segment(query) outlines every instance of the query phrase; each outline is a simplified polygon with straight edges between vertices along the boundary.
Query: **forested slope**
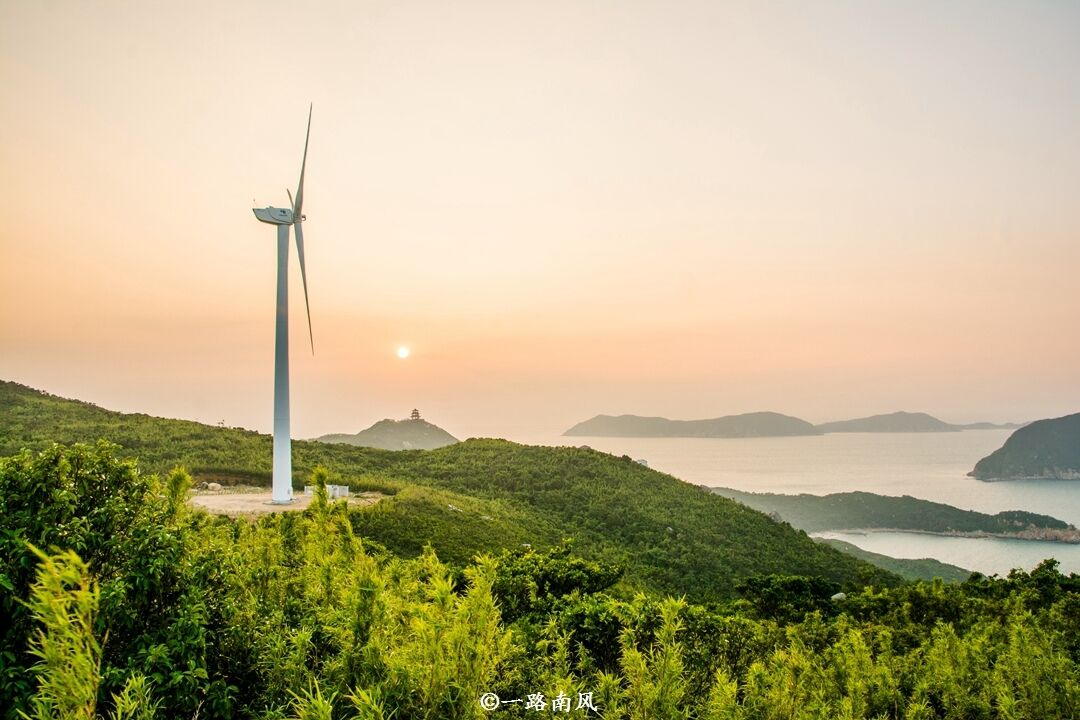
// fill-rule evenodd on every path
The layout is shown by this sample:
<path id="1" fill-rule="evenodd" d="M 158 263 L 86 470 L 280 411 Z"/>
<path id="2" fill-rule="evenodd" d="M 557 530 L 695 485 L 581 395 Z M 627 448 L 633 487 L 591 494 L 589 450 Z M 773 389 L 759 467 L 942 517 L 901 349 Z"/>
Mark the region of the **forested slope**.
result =
<path id="1" fill-rule="evenodd" d="M 618 586 L 619 568 L 577 557 L 564 546 L 545 553 L 522 549 L 451 568 L 430 553 L 402 559 L 357 536 L 346 502 L 328 503 L 323 469 L 308 480 L 319 489 L 309 509 L 244 520 L 210 516 L 185 504 L 191 478 L 177 469 L 159 480 L 116 458 L 116 447 L 102 443 L 0 457 L 0 716 L 8 720 L 170 720 L 174 718 L 277 720 L 513 720 L 554 716 L 577 720 L 816 720 L 832 718 L 1039 720 L 1076 717 L 1080 708 L 1080 577 L 1059 574 L 1052 561 L 1002 579 L 975 576 L 962 584 L 921 583 L 835 595 L 837 585 L 821 578 L 756 576 L 739 583 L 740 600 L 699 605 L 678 598 L 628 594 Z"/>

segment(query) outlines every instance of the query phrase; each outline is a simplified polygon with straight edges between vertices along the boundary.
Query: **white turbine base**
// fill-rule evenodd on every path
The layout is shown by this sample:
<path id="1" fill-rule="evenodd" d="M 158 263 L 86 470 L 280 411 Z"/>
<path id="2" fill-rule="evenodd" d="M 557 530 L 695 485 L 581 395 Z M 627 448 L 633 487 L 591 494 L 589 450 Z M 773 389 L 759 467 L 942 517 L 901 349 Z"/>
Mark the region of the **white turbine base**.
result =
<path id="1" fill-rule="evenodd" d="M 288 295 L 289 225 L 278 225 L 277 289 L 275 346 L 273 450 L 272 503 L 277 504 L 287 504 L 292 502 L 292 475 L 289 394 Z"/>

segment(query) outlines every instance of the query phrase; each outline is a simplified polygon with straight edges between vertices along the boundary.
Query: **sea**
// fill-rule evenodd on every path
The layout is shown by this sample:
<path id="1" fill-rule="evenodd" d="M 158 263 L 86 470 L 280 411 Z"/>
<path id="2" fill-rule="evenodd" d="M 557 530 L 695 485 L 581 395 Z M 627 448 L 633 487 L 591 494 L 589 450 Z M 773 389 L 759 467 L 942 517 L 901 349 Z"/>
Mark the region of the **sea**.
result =
<path id="1" fill-rule="evenodd" d="M 863 491 L 892 496 L 907 495 L 992 514 L 1003 510 L 1022 510 L 1050 515 L 1080 527 L 1080 481 L 1037 481 L 983 482 L 967 476 L 978 460 L 1002 446 L 1012 430 L 971 430 L 945 433 L 836 433 L 817 436 L 750 438 L 632 438 L 541 436 L 513 439 L 535 445 L 582 446 L 647 462 L 649 467 L 694 484 L 756 492 L 823 495 L 836 492 Z M 1061 571 L 1080 573 L 1080 545 L 994 538 L 960 538 L 901 532 L 830 532 L 817 535 L 844 540 L 867 550 L 897 558 L 932 558 L 988 575 L 1005 575 L 1014 568 L 1029 570 L 1048 557 L 1059 561 Z"/>

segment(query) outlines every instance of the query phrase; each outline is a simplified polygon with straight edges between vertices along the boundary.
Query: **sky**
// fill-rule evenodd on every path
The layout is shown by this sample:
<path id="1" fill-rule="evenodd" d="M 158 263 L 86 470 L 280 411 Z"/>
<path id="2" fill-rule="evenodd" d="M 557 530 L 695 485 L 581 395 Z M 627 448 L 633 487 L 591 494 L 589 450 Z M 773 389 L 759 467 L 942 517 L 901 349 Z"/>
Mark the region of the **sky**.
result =
<path id="1" fill-rule="evenodd" d="M 120 410 L 270 431 L 272 409 L 275 271 L 274 229 L 255 220 L 251 207 L 286 206 L 298 179 L 309 102 L 314 105 L 305 189 L 305 247 L 315 352 L 309 349 L 296 254 L 290 260 L 293 437 L 357 431 L 384 417 L 405 418 L 413 408 L 457 436 L 550 437 L 597 413 L 701 418 L 768 409 L 818 422 L 899 410 L 925 411 L 952 422 L 1028 420 L 1080 412 L 1080 4 L 1056 2 L 784 2 L 540 1 L 102 2 L 0 0 L 0 378 Z"/>

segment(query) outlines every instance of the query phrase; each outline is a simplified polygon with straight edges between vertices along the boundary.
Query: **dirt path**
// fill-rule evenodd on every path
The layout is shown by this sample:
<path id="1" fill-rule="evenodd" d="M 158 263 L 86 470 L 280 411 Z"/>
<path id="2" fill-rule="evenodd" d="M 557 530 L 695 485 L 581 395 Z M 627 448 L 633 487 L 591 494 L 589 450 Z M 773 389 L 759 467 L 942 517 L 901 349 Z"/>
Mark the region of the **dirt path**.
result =
<path id="1" fill-rule="evenodd" d="M 300 493 L 294 495 L 293 502 L 285 505 L 273 504 L 271 491 L 264 488 L 257 488 L 237 486 L 215 491 L 197 491 L 188 501 L 193 505 L 204 509 L 212 513 L 232 516 L 257 515 L 275 512 L 296 511 L 303 510 L 309 506 L 313 496 Z M 356 505 L 372 505 L 384 496 L 376 492 L 364 492 L 351 495 L 348 503 Z"/>

